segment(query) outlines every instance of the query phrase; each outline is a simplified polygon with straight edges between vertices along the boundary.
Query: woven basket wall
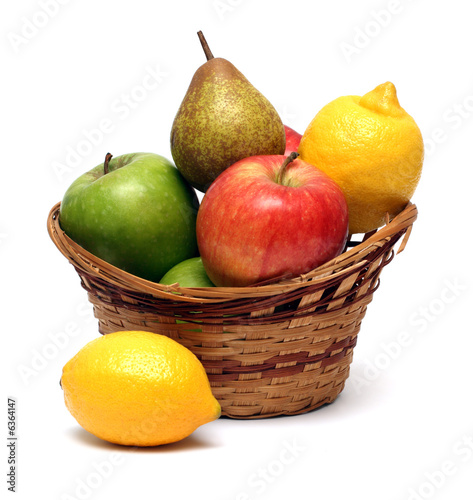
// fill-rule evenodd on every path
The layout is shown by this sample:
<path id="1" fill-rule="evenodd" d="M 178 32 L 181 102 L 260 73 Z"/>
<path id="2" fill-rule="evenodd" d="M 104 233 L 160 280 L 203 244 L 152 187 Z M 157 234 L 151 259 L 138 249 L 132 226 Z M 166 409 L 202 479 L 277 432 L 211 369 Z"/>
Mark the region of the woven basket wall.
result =
<path id="1" fill-rule="evenodd" d="M 344 387 L 361 323 L 373 294 L 378 289 L 381 270 L 394 258 L 394 245 L 403 238 L 397 253 L 403 250 L 417 215 L 416 206 L 410 203 L 400 214 L 376 232 L 367 234 L 361 243 L 351 243 L 342 255 L 305 275 L 259 286 L 236 288 L 182 288 L 177 285 L 165 286 L 144 280 L 120 270 L 87 252 L 64 234 L 59 225 L 59 203 L 52 208 L 48 218 L 48 231 L 56 246 L 75 268 L 93 306 L 100 333 L 105 334 L 120 330 L 144 330 L 166 335 L 190 349 L 204 364 L 214 394 L 222 406 L 222 415 L 235 418 L 257 418 L 304 413 L 335 400 Z"/>

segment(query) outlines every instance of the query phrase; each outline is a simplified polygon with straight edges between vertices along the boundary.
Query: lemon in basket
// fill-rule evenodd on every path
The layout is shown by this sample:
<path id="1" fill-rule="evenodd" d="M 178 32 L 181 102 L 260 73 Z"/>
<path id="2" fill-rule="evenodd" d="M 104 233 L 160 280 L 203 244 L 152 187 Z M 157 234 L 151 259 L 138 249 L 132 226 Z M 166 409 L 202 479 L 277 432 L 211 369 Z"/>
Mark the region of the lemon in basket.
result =
<path id="1" fill-rule="evenodd" d="M 302 159 L 321 169 L 337 183 L 345 194 L 349 210 L 349 230 L 351 234 L 367 232 L 384 225 L 386 212 L 392 218 L 403 210 L 414 193 L 420 178 L 424 154 L 424 147 L 421 133 L 413 118 L 400 106 L 395 87 L 390 81 L 377 87 L 363 96 L 343 96 L 334 100 L 321 109 L 309 125 L 302 137 L 298 151 Z"/>
<path id="2" fill-rule="evenodd" d="M 64 366 L 61 381 L 67 408 L 83 428 L 101 439 L 122 445 L 153 446 L 176 442 L 188 436 L 201 425 L 219 418 L 221 411 L 220 405 L 213 395 L 204 367 L 191 351 L 170 338 L 149 332 L 135 331 L 121 331 L 102 336 L 87 344 Z"/>

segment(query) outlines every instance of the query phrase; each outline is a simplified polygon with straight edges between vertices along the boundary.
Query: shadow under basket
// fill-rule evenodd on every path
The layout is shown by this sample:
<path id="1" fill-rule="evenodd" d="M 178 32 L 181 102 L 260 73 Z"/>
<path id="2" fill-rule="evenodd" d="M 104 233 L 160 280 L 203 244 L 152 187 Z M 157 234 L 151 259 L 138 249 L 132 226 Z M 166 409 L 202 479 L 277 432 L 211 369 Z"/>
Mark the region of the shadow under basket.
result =
<path id="1" fill-rule="evenodd" d="M 373 294 L 378 289 L 381 270 L 395 257 L 394 246 L 402 238 L 397 253 L 403 250 L 417 215 L 417 207 L 411 203 L 398 215 L 377 231 L 366 234 L 361 242 L 349 242 L 344 253 L 309 273 L 293 278 L 251 287 L 182 288 L 177 285 L 165 286 L 142 279 L 121 270 L 94 256 L 72 241 L 59 227 L 59 202 L 51 209 L 48 219 L 48 231 L 56 246 L 75 268 L 93 306 L 101 335 L 120 330 L 144 330 L 168 336 L 191 350 L 205 366 L 214 396 L 220 401 L 223 416 L 242 419 L 259 418 L 305 413 L 335 400 L 344 387 L 361 323 Z"/>

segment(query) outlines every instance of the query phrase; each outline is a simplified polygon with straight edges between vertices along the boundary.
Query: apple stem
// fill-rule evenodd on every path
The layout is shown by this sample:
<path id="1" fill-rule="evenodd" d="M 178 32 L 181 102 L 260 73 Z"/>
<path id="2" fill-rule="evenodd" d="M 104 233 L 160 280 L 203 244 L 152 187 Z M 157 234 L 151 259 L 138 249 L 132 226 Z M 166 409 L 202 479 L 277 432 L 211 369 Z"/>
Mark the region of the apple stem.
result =
<path id="1" fill-rule="evenodd" d="M 197 33 L 203 49 L 207 59 L 207 61 L 214 58 L 214 57 L 211 51 L 203 34 L 202 31 L 200 31 Z"/>
<path id="2" fill-rule="evenodd" d="M 282 184 L 283 179 L 288 165 L 298 157 L 300 155 L 296 152 L 291 152 L 286 158 L 280 168 L 277 179 L 277 183 Z"/>
<path id="3" fill-rule="evenodd" d="M 109 163 L 113 155 L 109 153 L 107 153 L 105 157 L 104 164 L 104 175 L 106 175 L 109 171 Z"/>

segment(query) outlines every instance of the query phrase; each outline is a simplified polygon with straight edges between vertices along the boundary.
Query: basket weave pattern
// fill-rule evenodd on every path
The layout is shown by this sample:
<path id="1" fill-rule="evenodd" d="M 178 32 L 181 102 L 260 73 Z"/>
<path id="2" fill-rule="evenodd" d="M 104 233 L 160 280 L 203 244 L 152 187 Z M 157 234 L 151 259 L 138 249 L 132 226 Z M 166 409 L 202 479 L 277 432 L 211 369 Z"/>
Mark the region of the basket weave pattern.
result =
<path id="1" fill-rule="evenodd" d="M 344 387 L 361 323 L 374 292 L 378 288 L 380 272 L 394 257 L 394 245 L 404 236 L 397 253 L 403 250 L 417 215 L 417 208 L 409 202 L 404 211 L 376 232 L 365 235 L 364 240 L 335 259 L 304 275 L 258 286 L 235 288 L 182 288 L 177 285 L 165 286 L 144 280 L 120 270 L 89 253 L 66 236 L 59 226 L 59 203 L 52 208 L 48 218 L 48 230 L 53 242 L 75 268 L 94 308 L 94 313 L 98 320 L 100 333 L 105 334 L 120 330 L 144 330 L 166 335 L 188 348 L 200 359 L 206 370 L 215 396 L 222 406 L 222 415 L 235 418 L 257 418 L 304 413 L 334 400 Z"/>

